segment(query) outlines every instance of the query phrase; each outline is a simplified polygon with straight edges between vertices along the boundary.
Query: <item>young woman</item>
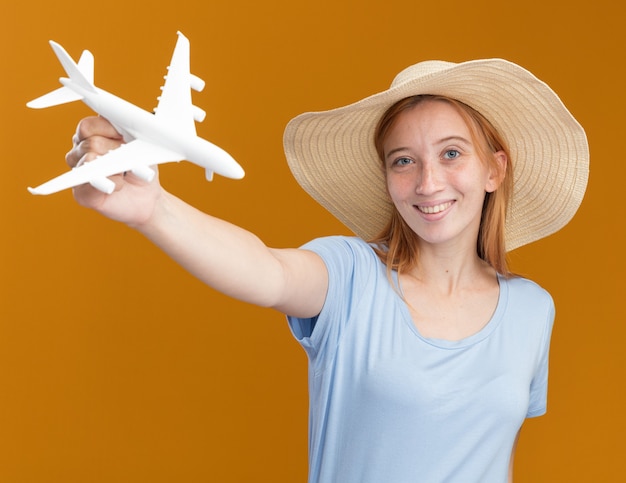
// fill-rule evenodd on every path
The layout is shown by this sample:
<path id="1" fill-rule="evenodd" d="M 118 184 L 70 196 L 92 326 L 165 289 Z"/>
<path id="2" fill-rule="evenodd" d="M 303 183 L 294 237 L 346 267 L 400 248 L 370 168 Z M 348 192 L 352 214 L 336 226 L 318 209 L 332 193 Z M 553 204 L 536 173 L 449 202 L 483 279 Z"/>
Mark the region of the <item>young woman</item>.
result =
<path id="1" fill-rule="evenodd" d="M 461 63 L 421 62 L 400 73 L 388 90 L 342 108 L 325 112 L 304 114 L 291 121 L 285 133 L 285 152 L 296 179 L 315 199 L 353 230 L 357 236 L 319 238 L 299 249 L 269 249 L 252 233 L 200 212 L 165 191 L 156 180 L 149 184 L 130 176 L 115 176 L 116 191 L 108 196 L 86 185 L 75 188 L 76 201 L 139 230 L 197 277 L 227 295 L 286 313 L 292 333 L 308 353 L 310 398 L 309 482 L 353 483 L 504 482 L 511 479 L 514 448 L 523 420 L 546 412 L 548 354 L 554 311 L 551 297 L 535 283 L 509 273 L 505 252 L 557 231 L 571 219 L 582 199 L 588 175 L 588 151 L 584 132 L 551 89 L 516 64 L 496 59 Z M 80 123 L 67 161 L 72 167 L 120 145 L 122 138 L 104 118 L 87 118 Z"/>

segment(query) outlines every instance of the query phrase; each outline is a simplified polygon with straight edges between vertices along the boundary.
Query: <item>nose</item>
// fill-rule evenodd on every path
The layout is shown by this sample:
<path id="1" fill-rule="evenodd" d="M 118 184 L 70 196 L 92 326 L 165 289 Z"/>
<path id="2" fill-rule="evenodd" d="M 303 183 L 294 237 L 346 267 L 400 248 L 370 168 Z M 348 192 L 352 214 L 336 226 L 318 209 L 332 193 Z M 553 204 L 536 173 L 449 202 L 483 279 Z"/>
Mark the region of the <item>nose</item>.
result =
<path id="1" fill-rule="evenodd" d="M 424 195 L 428 195 L 437 192 L 440 186 L 439 173 L 436 164 L 428 162 L 426 163 L 422 163 L 421 168 L 419 171 L 416 187 L 416 193 Z"/>

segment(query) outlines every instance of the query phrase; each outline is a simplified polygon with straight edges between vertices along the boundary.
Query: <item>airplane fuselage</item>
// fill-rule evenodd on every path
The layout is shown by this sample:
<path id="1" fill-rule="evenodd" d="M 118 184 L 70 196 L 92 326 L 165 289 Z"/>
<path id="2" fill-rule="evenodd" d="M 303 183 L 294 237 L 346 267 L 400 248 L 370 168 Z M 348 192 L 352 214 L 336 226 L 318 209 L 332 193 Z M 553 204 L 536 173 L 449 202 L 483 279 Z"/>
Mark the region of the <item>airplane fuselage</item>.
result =
<path id="1" fill-rule="evenodd" d="M 181 159 L 185 159 L 204 168 L 207 172 L 207 178 L 212 171 L 226 177 L 238 179 L 243 177 L 244 171 L 234 159 L 224 150 L 214 144 L 168 122 L 151 113 L 132 104 L 99 88 L 95 87 L 93 92 L 83 88 L 67 78 L 61 78 L 61 83 L 67 88 L 72 90 L 83 97 L 83 102 L 96 112 L 111 122 L 125 137 L 126 142 L 135 139 L 144 140 L 176 153 Z M 129 135 L 133 139 L 126 139 Z"/>

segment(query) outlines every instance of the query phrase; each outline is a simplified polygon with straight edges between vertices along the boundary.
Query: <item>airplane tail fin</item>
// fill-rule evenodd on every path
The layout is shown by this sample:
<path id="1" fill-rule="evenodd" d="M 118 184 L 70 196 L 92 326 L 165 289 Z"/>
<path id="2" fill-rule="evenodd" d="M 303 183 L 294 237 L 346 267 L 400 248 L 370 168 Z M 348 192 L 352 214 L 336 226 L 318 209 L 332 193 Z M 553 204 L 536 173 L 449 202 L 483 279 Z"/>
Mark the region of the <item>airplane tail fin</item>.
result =
<path id="1" fill-rule="evenodd" d="M 87 50 L 83 51 L 77 65 L 61 45 L 53 41 L 49 41 L 51 46 L 70 79 L 61 79 L 64 86 L 48 93 L 27 103 L 27 106 L 31 108 L 43 108 L 71 102 L 83 99 L 83 96 L 68 87 L 67 84 L 73 84 L 85 90 L 92 92 L 96 92 L 94 84 L 94 56 Z"/>

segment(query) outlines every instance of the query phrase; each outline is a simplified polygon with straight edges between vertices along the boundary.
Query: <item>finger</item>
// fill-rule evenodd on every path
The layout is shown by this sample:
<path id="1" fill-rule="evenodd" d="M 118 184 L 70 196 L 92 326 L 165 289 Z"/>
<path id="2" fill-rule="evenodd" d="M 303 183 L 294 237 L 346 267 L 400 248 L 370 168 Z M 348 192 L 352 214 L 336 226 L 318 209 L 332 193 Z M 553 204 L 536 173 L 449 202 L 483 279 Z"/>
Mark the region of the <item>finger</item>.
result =
<path id="1" fill-rule="evenodd" d="M 92 152 L 103 154 L 117 147 L 123 141 L 123 137 L 119 134 L 108 120 L 99 116 L 92 116 L 82 119 L 79 123 L 75 133 L 72 138 L 73 148 L 65 155 L 66 163 L 71 167 L 75 167 L 78 163 L 87 153 Z"/>
<path id="2" fill-rule="evenodd" d="M 80 158 L 74 167 L 79 167 L 90 162 L 94 160 L 98 157 L 98 154 L 94 153 L 88 153 L 86 154 Z"/>
<path id="3" fill-rule="evenodd" d="M 100 136 L 119 140 L 123 139 L 122 135 L 116 131 L 112 124 L 106 119 L 100 116 L 91 116 L 83 119 L 79 122 L 74 139 L 74 143 L 77 144 L 87 138 L 94 136 Z"/>
<path id="4" fill-rule="evenodd" d="M 87 183 L 72 188 L 73 195 L 78 204 L 85 207 L 97 209 L 97 207 L 102 205 L 105 201 L 108 195 L 98 190 Z"/>
<path id="5" fill-rule="evenodd" d="M 79 204 L 83 206 L 96 209 L 104 203 L 111 195 L 103 192 L 93 186 L 88 182 L 72 187 L 74 197 Z M 123 185 L 127 182 L 123 174 L 116 174 L 108 177 L 108 179 L 114 182 L 115 186 L 113 191 L 116 192 L 122 189 Z M 90 162 L 94 161 L 95 157 L 92 152 L 83 158 L 78 162 L 77 167 L 82 166 Z"/>
<path id="6" fill-rule="evenodd" d="M 110 151 L 117 148 L 122 144 L 121 140 L 98 136 L 91 136 L 74 145 L 72 149 L 66 154 L 66 162 L 71 167 L 76 167 L 83 158 L 88 155 L 94 155 L 93 157 L 105 154 Z"/>
<path id="7" fill-rule="evenodd" d="M 83 156 L 83 155 L 79 153 L 78 146 L 74 146 L 71 150 L 67 152 L 65 156 L 65 160 L 67 164 L 70 168 L 73 168 L 77 166 Z"/>

